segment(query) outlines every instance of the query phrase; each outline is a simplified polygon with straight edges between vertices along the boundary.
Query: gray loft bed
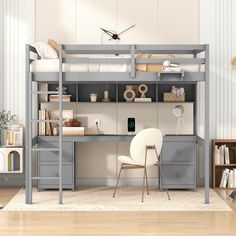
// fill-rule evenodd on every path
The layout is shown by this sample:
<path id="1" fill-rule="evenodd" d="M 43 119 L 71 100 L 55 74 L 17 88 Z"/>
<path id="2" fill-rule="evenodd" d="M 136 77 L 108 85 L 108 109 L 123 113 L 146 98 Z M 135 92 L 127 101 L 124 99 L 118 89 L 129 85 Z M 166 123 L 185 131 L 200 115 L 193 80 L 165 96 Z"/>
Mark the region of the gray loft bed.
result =
<path id="1" fill-rule="evenodd" d="M 54 151 L 59 151 L 59 203 L 62 204 L 62 138 L 62 106 L 62 84 L 96 84 L 103 83 L 107 84 L 138 83 L 143 82 L 151 84 L 169 84 L 173 83 L 196 84 L 199 82 L 205 82 L 205 134 L 204 139 L 196 135 L 196 140 L 199 145 L 204 146 L 205 162 L 205 204 L 209 203 L 209 169 L 210 165 L 209 156 L 209 150 L 210 146 L 209 141 L 209 52 L 209 45 L 194 45 L 60 45 L 58 67 L 58 72 L 31 72 L 30 65 L 36 58 L 40 59 L 34 47 L 26 44 L 26 123 L 29 124 L 33 123 L 32 116 L 32 93 L 40 94 L 43 92 L 32 92 L 32 82 L 59 83 L 59 109 L 60 113 L 59 124 L 59 149 Z M 169 73 L 155 72 L 141 72 L 136 70 L 135 65 L 141 63 L 149 64 L 162 63 L 165 58 L 148 58 L 143 59 L 135 57 L 137 53 L 146 54 L 180 54 L 189 56 L 182 58 L 178 57 L 172 58 L 166 58 L 173 63 L 199 65 L 199 69 L 203 64 L 205 67 L 203 72 L 199 70 L 194 72 Z M 38 143 L 38 136 L 33 137 L 31 124 L 26 127 L 26 203 L 32 204 L 32 180 L 43 179 L 43 177 L 32 177 L 32 152 L 36 151 L 47 151 L 32 147 Z M 78 63 L 106 63 L 110 64 L 125 63 L 130 64 L 130 72 L 63 72 L 63 65 L 69 64 Z M 82 58 L 62 58 L 62 50 L 68 54 L 78 54 L 82 55 L 101 54 L 110 54 L 115 55 L 124 54 L 129 55 L 129 58 L 90 58 L 86 57 Z M 122 138 L 110 137 L 115 141 Z M 195 126 L 198 125 L 195 118 Z M 48 92 L 48 94 L 53 94 L 53 92 Z M 124 140 L 128 139 L 124 136 Z M 39 120 L 34 121 L 39 123 Z"/>

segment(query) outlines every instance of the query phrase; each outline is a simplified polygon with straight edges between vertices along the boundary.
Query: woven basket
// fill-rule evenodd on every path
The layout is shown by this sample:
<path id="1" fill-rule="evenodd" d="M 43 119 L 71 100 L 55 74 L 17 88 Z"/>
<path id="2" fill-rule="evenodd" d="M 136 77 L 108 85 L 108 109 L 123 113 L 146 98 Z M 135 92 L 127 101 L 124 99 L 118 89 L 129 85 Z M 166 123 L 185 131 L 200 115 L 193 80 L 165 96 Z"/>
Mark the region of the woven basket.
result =
<path id="1" fill-rule="evenodd" d="M 163 96 L 164 103 L 165 102 L 176 102 L 174 101 L 179 102 L 184 102 L 185 100 L 185 94 L 178 96 L 170 92 L 165 92 Z"/>

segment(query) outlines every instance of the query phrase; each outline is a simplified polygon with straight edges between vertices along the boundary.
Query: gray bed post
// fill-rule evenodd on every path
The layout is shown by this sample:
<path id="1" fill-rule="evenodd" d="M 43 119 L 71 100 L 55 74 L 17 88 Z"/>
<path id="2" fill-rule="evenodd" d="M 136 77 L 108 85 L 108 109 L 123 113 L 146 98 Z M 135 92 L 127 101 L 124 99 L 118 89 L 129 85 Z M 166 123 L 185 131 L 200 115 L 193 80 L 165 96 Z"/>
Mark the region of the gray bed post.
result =
<path id="1" fill-rule="evenodd" d="M 63 150 L 62 141 L 62 112 L 63 114 L 62 107 L 62 88 L 63 84 L 62 65 L 62 45 L 60 45 L 59 48 L 59 204 L 63 204 L 63 200 L 62 179 L 63 172 L 62 161 L 62 148 Z"/>
<path id="2" fill-rule="evenodd" d="M 26 204 L 32 204 L 32 192 L 31 173 L 32 169 L 31 162 L 31 150 L 30 146 L 32 142 L 31 137 L 31 125 L 30 121 L 31 113 L 31 96 L 32 78 L 30 72 L 30 64 L 29 62 L 30 58 L 30 54 L 29 45 L 26 45 L 26 52 L 25 50 L 26 56 L 26 72 L 25 70 L 26 76 L 26 107 L 25 120 L 26 118 L 25 127 L 25 144 L 26 166 L 25 185 L 25 189 L 26 193 L 25 200 Z"/>
<path id="3" fill-rule="evenodd" d="M 205 45 L 205 61 L 206 59 L 205 66 L 205 75 L 206 73 L 205 82 L 205 156 L 204 154 L 205 158 L 205 204 L 209 204 L 209 173 L 210 167 L 209 169 L 210 162 L 209 157 L 210 159 L 210 151 L 209 132 L 209 45 Z"/>

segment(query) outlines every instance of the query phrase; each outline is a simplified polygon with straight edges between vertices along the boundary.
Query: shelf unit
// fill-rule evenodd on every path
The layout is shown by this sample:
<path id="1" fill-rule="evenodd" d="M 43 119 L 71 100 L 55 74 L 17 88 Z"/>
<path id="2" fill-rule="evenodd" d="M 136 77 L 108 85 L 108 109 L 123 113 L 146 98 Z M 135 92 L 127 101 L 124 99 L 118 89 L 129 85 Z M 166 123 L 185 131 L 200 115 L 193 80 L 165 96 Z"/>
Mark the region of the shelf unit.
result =
<path id="1" fill-rule="evenodd" d="M 212 140 L 212 185 L 214 189 L 217 188 L 219 188 L 222 172 L 225 168 L 232 169 L 236 168 L 236 140 L 228 139 L 216 139 Z M 216 165 L 215 162 L 215 154 L 214 149 L 215 151 L 215 145 L 219 146 L 224 145 L 226 145 L 229 149 L 230 164 L 224 164 Z M 233 189 L 235 188 L 231 188 L 226 187 L 222 189 Z"/>
<path id="2" fill-rule="evenodd" d="M 171 92 L 171 87 L 174 86 L 178 88 L 183 87 L 185 90 L 185 102 L 181 101 L 177 103 L 191 102 L 195 103 L 196 99 L 196 85 L 193 81 L 192 83 L 183 81 L 181 84 L 177 81 L 173 81 L 163 84 L 164 83 L 152 82 L 147 81 L 145 82 L 128 83 L 126 84 L 117 82 L 116 84 L 110 84 L 106 83 L 102 84 L 93 84 L 89 83 L 77 84 L 66 84 L 62 85 L 67 88 L 67 94 L 71 96 L 71 102 L 90 102 L 90 93 L 97 93 L 97 103 L 113 103 L 117 102 L 122 103 L 126 103 L 125 99 L 124 99 L 123 95 L 126 89 L 126 85 L 137 86 L 141 84 L 145 84 L 148 86 L 148 90 L 145 96 L 150 98 L 151 96 L 152 102 L 163 102 L 163 96 L 164 92 Z M 103 96 L 103 92 L 108 89 L 110 102 L 102 102 Z M 54 91 L 58 84 L 48 84 L 48 91 Z M 50 94 L 48 94 L 48 102 L 50 102 L 49 99 Z M 45 101 L 41 102 L 45 104 Z M 174 75 L 174 73 L 171 74 Z M 62 102 L 65 103 L 67 102 Z"/>
<path id="3" fill-rule="evenodd" d="M 26 108 L 26 123 L 32 124 L 32 92 L 37 94 L 39 91 L 33 91 L 32 82 L 52 84 L 49 87 L 54 90 L 59 84 L 59 89 L 58 93 L 59 97 L 59 136 L 55 137 L 58 144 L 58 148 L 54 149 L 47 148 L 47 149 L 35 147 L 39 142 L 40 137 L 32 135 L 32 125 L 27 126 L 26 135 L 26 203 L 32 205 L 32 180 L 38 179 L 58 181 L 59 193 L 59 203 L 63 204 L 63 165 L 62 146 L 66 138 L 62 136 L 62 111 L 63 107 L 62 94 L 62 86 L 69 86 L 68 90 L 68 94 L 73 93 L 71 102 L 90 102 L 89 94 L 92 88 L 97 89 L 96 93 L 98 93 L 98 101 L 101 101 L 104 89 L 108 83 L 114 94 L 110 91 L 110 97 L 113 102 L 119 102 L 124 103 L 123 94 L 125 85 L 136 84 L 148 84 L 150 88 L 149 92 L 154 102 L 163 102 L 161 93 L 168 91 L 171 85 L 177 85 L 175 87 L 186 86 L 187 90 L 192 91 L 191 95 L 186 95 L 186 102 L 193 102 L 195 108 L 197 104 L 196 93 L 198 82 L 205 82 L 205 129 L 204 140 L 196 134 L 196 117 L 194 117 L 194 124 L 195 144 L 204 146 L 205 162 L 205 203 L 209 203 L 209 105 L 209 45 L 135 45 L 60 45 L 59 50 L 59 72 L 30 72 L 30 63 L 34 60 L 31 56 L 34 52 L 39 60 L 40 58 L 35 49 L 29 45 L 26 46 Z M 145 63 L 150 64 L 157 63 L 161 63 L 169 58 L 157 58 L 139 59 L 134 56 L 139 53 L 158 54 L 179 54 L 192 56 L 184 58 L 177 57 L 170 61 L 174 63 L 199 65 L 205 64 L 204 71 L 176 73 L 140 72 L 135 69 L 136 64 Z M 53 151 L 58 152 L 58 176 L 52 178 L 36 176 L 32 177 L 32 164 L 33 152 L 43 152 L 45 151 Z M 126 63 L 130 64 L 131 72 L 63 72 L 63 63 Z M 130 58 L 62 58 L 62 49 L 68 54 L 129 54 Z M 94 141 L 105 140 L 110 140 L 110 137 L 95 136 L 91 137 Z M 181 136 L 176 137 L 172 136 L 176 143 L 176 150 L 179 145 L 178 142 L 184 143 L 185 139 L 181 141 Z M 119 135 L 114 139 L 119 140 Z M 85 135 L 84 139 L 88 139 Z M 75 137 L 74 141 L 78 140 Z"/>

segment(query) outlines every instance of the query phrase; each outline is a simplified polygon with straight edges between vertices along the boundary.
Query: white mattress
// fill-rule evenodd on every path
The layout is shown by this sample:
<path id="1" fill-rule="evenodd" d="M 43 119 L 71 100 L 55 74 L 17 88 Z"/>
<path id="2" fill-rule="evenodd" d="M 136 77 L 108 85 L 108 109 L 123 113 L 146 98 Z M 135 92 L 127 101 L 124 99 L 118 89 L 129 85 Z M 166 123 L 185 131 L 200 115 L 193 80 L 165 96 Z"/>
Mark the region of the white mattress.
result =
<path id="1" fill-rule="evenodd" d="M 120 64 L 93 64 L 95 63 L 88 64 L 82 63 L 84 64 L 78 63 L 64 63 L 62 69 L 63 67 L 63 72 L 129 72 L 130 70 L 130 64 L 124 64 L 126 63 Z M 31 72 L 58 72 L 59 70 L 59 59 L 42 59 L 40 60 L 36 60 L 31 63 L 31 67 L 30 68 Z M 180 68 L 184 71 L 193 72 L 197 72 L 199 69 L 198 65 L 180 65 Z M 204 66 L 200 66 L 200 71 L 204 70 Z"/>
<path id="2" fill-rule="evenodd" d="M 92 64 L 70 63 L 63 63 L 63 72 L 125 72 L 130 71 L 130 65 L 126 64 L 98 64 L 90 63 Z M 44 59 L 42 60 L 36 60 L 31 63 L 31 72 L 58 72 L 59 70 L 59 59 Z"/>

